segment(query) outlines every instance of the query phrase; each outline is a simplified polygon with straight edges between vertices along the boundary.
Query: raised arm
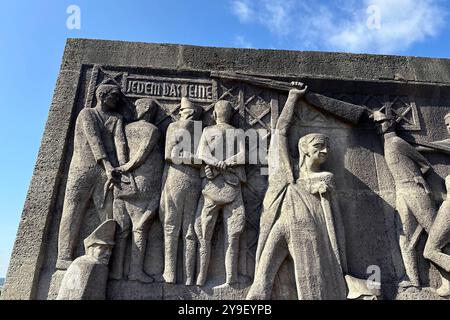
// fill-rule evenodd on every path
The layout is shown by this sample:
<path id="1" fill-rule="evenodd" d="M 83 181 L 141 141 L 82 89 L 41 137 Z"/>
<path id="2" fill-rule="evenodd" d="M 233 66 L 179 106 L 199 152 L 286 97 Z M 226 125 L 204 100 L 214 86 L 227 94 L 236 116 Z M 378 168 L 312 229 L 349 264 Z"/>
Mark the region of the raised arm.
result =
<path id="1" fill-rule="evenodd" d="M 289 127 L 291 126 L 295 108 L 299 99 L 303 96 L 306 91 L 306 88 L 302 90 L 294 89 L 290 90 L 288 98 L 277 122 L 275 130 L 272 130 L 272 136 L 269 149 L 268 158 L 269 183 L 276 184 L 289 184 L 294 182 L 294 176 L 289 154 L 288 139 L 287 135 Z"/>
<path id="2" fill-rule="evenodd" d="M 279 117 L 276 125 L 276 129 L 279 134 L 286 136 L 289 128 L 291 126 L 292 120 L 294 113 L 295 107 L 300 98 L 303 96 L 306 91 L 306 88 L 302 90 L 294 89 L 290 90 L 287 100 L 283 109 Z"/>

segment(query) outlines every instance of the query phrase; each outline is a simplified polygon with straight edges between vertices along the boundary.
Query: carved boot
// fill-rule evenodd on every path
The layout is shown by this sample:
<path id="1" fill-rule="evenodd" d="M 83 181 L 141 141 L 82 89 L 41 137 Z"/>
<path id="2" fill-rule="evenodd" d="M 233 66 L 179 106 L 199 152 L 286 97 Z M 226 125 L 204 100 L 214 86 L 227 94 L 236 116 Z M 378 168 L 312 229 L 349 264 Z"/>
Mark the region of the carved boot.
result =
<path id="1" fill-rule="evenodd" d="M 206 279 L 209 264 L 211 247 L 211 243 L 210 241 L 200 240 L 200 246 L 199 250 L 200 260 L 199 273 L 198 275 L 196 284 L 199 286 L 204 286 Z"/>
<path id="2" fill-rule="evenodd" d="M 177 254 L 177 249 L 178 237 L 170 236 L 165 236 L 164 240 L 165 244 L 164 265 L 164 270 L 163 277 L 166 283 L 176 283 L 176 276 Z"/>
<path id="3" fill-rule="evenodd" d="M 131 252 L 130 273 L 127 279 L 133 281 L 138 281 L 144 283 L 152 283 L 155 281 L 154 278 L 146 274 L 143 269 L 144 267 L 145 252 L 146 246 L 146 240 L 144 236 L 142 230 L 135 230 L 132 234 L 132 247 Z"/>
<path id="4" fill-rule="evenodd" d="M 444 298 L 450 298 L 450 281 L 443 277 L 441 277 L 442 283 L 442 284 L 436 291 L 438 295 Z"/>

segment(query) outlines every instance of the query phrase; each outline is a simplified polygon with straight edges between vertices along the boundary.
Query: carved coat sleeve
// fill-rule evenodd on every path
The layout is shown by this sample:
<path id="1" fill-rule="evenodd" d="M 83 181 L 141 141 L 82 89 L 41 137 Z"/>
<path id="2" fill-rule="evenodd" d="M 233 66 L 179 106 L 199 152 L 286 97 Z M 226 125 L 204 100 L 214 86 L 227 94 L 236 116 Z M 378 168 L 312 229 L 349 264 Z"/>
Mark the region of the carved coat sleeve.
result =
<path id="1" fill-rule="evenodd" d="M 96 161 L 99 162 L 104 159 L 108 159 L 107 152 L 102 140 L 102 135 L 100 127 L 98 123 L 98 119 L 94 116 L 93 110 L 84 109 L 80 113 L 77 119 L 77 124 L 82 126 L 83 131 L 85 136 Z"/>
<path id="2" fill-rule="evenodd" d="M 218 165 L 219 160 L 215 158 L 212 154 L 212 153 L 208 144 L 207 137 L 209 132 L 207 127 L 203 132 L 200 139 L 198 147 L 197 156 L 200 159 L 205 162 L 205 164 L 209 165 L 214 166 L 214 167 Z"/>
<path id="3" fill-rule="evenodd" d="M 114 139 L 116 148 L 117 157 L 119 164 L 120 165 L 125 164 L 128 160 L 128 155 L 127 144 L 124 130 L 124 126 L 123 119 L 119 117 L 115 127 Z"/>
<path id="4" fill-rule="evenodd" d="M 176 130 L 174 126 L 174 123 L 171 123 L 168 127 L 166 133 L 165 154 L 165 160 L 169 162 L 173 162 L 172 151 L 173 153 L 174 148 L 176 148 L 178 141 L 177 142 Z"/>

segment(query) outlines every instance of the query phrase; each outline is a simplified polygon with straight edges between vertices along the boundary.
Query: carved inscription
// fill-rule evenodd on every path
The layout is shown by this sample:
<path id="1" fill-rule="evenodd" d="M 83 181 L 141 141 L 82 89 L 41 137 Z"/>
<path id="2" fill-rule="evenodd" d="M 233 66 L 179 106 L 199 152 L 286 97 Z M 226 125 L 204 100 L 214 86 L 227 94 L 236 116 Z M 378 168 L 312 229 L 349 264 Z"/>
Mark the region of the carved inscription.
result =
<path id="1" fill-rule="evenodd" d="M 124 91 L 128 96 L 137 97 L 156 97 L 161 99 L 178 100 L 182 97 L 186 97 L 193 101 L 202 102 L 211 102 L 213 98 L 213 87 L 211 81 L 202 81 L 187 79 L 180 79 L 158 78 L 154 77 L 150 78 L 145 78 L 129 77 L 126 81 L 126 87 Z"/>

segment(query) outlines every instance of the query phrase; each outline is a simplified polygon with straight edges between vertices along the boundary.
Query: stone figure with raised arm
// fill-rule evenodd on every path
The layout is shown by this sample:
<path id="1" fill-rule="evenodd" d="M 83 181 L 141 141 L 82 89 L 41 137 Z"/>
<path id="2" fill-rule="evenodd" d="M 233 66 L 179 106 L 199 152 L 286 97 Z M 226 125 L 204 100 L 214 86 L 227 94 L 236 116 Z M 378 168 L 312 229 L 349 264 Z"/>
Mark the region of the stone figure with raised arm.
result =
<path id="1" fill-rule="evenodd" d="M 246 181 L 246 174 L 243 165 L 245 161 L 245 150 L 243 145 L 239 142 L 238 135 L 240 131 L 230 124 L 234 109 L 230 101 L 220 100 L 215 104 L 213 114 L 216 121 L 215 125 L 207 127 L 203 132 L 199 143 L 198 152 L 199 157 L 204 163 L 201 174 L 204 179 L 201 199 L 199 205 L 200 222 L 195 228 L 199 243 L 199 271 L 196 284 L 202 287 L 205 283 L 211 254 L 211 242 L 219 214 L 222 213 L 223 219 L 224 234 L 225 268 L 226 278 L 223 286 L 228 286 L 239 282 L 238 268 L 239 248 L 239 240 L 245 226 L 245 211 L 241 188 L 241 184 Z"/>
<path id="2" fill-rule="evenodd" d="M 166 166 L 160 208 L 160 213 L 164 231 L 164 271 L 163 276 L 166 283 L 176 283 L 178 247 L 179 240 L 181 235 L 183 247 L 183 268 L 186 285 L 193 285 L 196 259 L 196 237 L 194 229 L 194 218 L 201 192 L 202 185 L 200 175 L 201 160 L 196 159 L 196 146 L 202 132 L 202 122 L 199 121 L 202 111 L 201 107 L 196 106 L 184 96 L 181 100 L 180 114 L 181 118 L 169 125 L 166 134 L 165 154 Z"/>
<path id="3" fill-rule="evenodd" d="M 112 217 L 112 206 L 113 196 L 111 190 L 114 183 L 117 179 L 113 169 L 126 161 L 126 143 L 124 132 L 122 116 L 117 112 L 120 90 L 116 85 L 100 84 L 96 91 L 97 105 L 93 108 L 84 108 L 79 114 L 76 121 L 74 135 L 74 148 L 67 179 L 62 216 L 59 229 L 57 269 L 66 270 L 73 259 L 74 252 L 78 239 L 83 216 L 91 200 L 101 220 Z"/>
<path id="4" fill-rule="evenodd" d="M 151 99 L 143 98 L 135 101 L 137 120 L 125 126 L 125 135 L 127 140 L 129 152 L 129 161 L 116 169 L 122 176 L 121 183 L 115 187 L 114 211 L 114 219 L 118 222 L 117 243 L 114 251 L 112 268 L 110 277 L 117 280 L 122 279 L 124 266 L 127 240 L 131 232 L 132 237 L 130 265 L 128 279 L 150 284 L 155 280 L 144 272 L 144 261 L 146 250 L 147 236 L 151 221 L 156 217 L 161 193 L 161 179 L 163 171 L 163 158 L 160 146 L 160 131 L 152 122 L 157 110 L 157 103 Z"/>
<path id="5" fill-rule="evenodd" d="M 335 191 L 334 174 L 321 170 L 321 165 L 327 161 L 330 144 L 328 136 L 317 133 L 307 134 L 300 139 L 298 145 L 300 156 L 298 166 L 299 178 L 295 179 L 296 165 L 292 163 L 288 145 L 288 131 L 291 125 L 295 108 L 308 89 L 301 84 L 294 81 L 293 86 L 298 87 L 290 90 L 287 100 L 273 132 L 268 158 L 269 172 L 269 184 L 263 203 L 263 210 L 260 223 L 260 232 L 257 249 L 254 281 L 246 299 L 270 299 L 275 278 L 282 264 L 288 256 L 293 258 L 297 296 L 299 300 L 343 299 L 347 297 L 347 282 L 349 291 L 348 298 L 374 297 L 380 294 L 376 288 L 366 288 L 364 280 L 347 275 L 347 259 L 345 249 L 345 240 L 344 227 Z"/>
<path id="6" fill-rule="evenodd" d="M 450 271 L 450 252 L 445 253 L 444 250 L 449 248 L 450 242 L 450 199 L 449 195 L 450 189 L 450 174 L 445 179 L 447 194 L 446 198 L 441 205 L 438 211 L 435 219 L 430 230 L 424 251 L 424 257 L 437 265 L 441 275 L 442 284 L 437 290 L 438 294 L 443 297 L 450 297 L 450 281 L 449 277 Z M 450 155 L 450 138 L 446 139 L 432 142 L 429 147 L 421 146 L 415 148 L 421 152 L 442 152 Z M 444 121 L 448 132 L 450 135 L 450 113 L 447 113 L 444 117 Z"/>
<path id="7" fill-rule="evenodd" d="M 396 120 L 389 116 L 377 111 L 372 116 L 379 134 L 383 138 L 385 160 L 394 180 L 396 193 L 396 211 L 398 212 L 401 222 L 401 231 L 399 235 L 399 243 L 405 269 L 405 273 L 399 284 L 401 287 L 416 286 L 420 285 L 416 246 L 419 237 L 423 230 L 429 235 L 436 213 L 435 205 L 431 196 L 431 191 L 423 176 L 428 172 L 431 166 L 427 160 L 411 145 L 396 134 Z"/>
<path id="8" fill-rule="evenodd" d="M 74 260 L 65 273 L 56 300 L 105 300 L 109 270 L 108 266 L 114 242 L 114 238 L 116 226 L 116 221 L 109 219 L 104 222 L 97 228 L 84 240 L 85 254 Z"/>

